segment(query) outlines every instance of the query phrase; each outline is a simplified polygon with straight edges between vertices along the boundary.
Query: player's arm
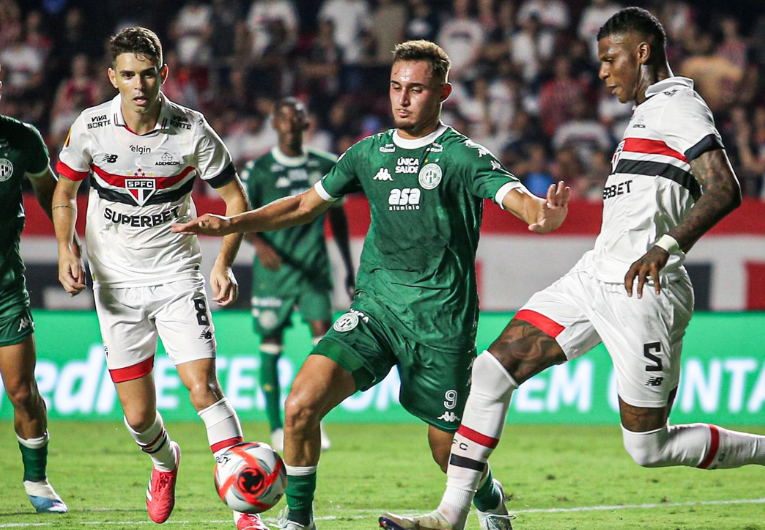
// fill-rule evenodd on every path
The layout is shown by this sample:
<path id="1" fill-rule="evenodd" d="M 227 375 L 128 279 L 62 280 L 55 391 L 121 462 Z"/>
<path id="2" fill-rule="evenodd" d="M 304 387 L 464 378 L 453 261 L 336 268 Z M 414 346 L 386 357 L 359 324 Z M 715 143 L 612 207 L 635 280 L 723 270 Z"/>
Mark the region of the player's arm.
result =
<path id="1" fill-rule="evenodd" d="M 282 198 L 260 208 L 237 215 L 231 216 L 222 216 L 211 214 L 206 214 L 186 223 L 174 223 L 171 231 L 187 234 L 194 234 L 224 236 L 228 234 L 272 231 L 308 223 L 327 210 L 331 205 L 333 201 L 328 201 L 321 197 L 315 187 L 299 195 Z"/>
<path id="2" fill-rule="evenodd" d="M 724 149 L 719 148 L 705 152 L 690 162 L 692 173 L 704 190 L 703 195 L 698 199 L 686 218 L 661 238 L 657 242 L 649 251 L 632 265 L 625 276 L 625 287 L 629 296 L 632 296 L 634 281 L 638 281 L 637 290 L 638 298 L 642 297 L 643 286 L 649 278 L 653 279 L 656 294 L 660 293 L 659 272 L 666 266 L 671 252 L 675 250 L 689 251 L 696 242 L 718 222 L 741 204 L 741 192 L 739 183 Z"/>
<path id="3" fill-rule="evenodd" d="M 533 232 L 542 234 L 550 232 L 560 227 L 566 218 L 570 193 L 570 189 L 561 181 L 556 184 L 550 185 L 545 199 L 533 195 L 525 187 L 517 187 L 510 190 L 502 200 L 502 206 L 529 225 L 528 229 Z"/>
<path id="4" fill-rule="evenodd" d="M 330 225 L 333 233 L 334 239 L 337 245 L 346 270 L 346 275 L 345 286 L 348 294 L 352 299 L 355 288 L 355 274 L 350 250 L 349 233 L 347 217 L 342 204 L 338 205 L 329 209 L 328 214 Z"/>
<path id="5" fill-rule="evenodd" d="M 51 212 L 58 245 L 59 261 L 59 280 L 66 291 L 73 296 L 78 294 L 86 288 L 84 273 L 85 269 L 80 255 L 79 246 L 76 242 L 75 224 L 77 217 L 77 191 L 80 185 L 80 181 L 74 181 L 62 176 L 56 185 L 52 199 Z"/>
<path id="6" fill-rule="evenodd" d="M 232 270 L 233 263 L 240 247 L 243 235 L 233 233 L 224 237 L 221 248 L 210 275 L 210 280 L 214 293 L 213 300 L 223 307 L 234 302 L 238 296 L 238 284 Z M 249 204 L 241 180 L 236 176 L 227 183 L 216 190 L 226 204 L 226 216 L 238 215 L 248 210 Z"/>

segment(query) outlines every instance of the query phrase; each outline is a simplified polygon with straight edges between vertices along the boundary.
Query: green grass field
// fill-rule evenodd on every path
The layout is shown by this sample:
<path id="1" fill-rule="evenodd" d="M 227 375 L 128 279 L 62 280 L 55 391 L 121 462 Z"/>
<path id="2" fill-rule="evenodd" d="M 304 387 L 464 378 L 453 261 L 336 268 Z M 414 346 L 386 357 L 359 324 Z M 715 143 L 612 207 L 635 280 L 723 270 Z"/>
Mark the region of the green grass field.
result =
<path id="1" fill-rule="evenodd" d="M 502 481 L 510 497 L 509 506 L 518 516 L 514 528 L 540 530 L 653 529 L 658 530 L 765 530 L 765 469 L 754 466 L 736 470 L 712 471 L 678 468 L 647 470 L 635 465 L 621 447 L 620 429 L 614 427 L 510 426 L 492 459 L 494 475 Z M 130 439 L 121 423 L 54 422 L 50 426 L 51 436 L 49 475 L 55 487 L 69 505 L 70 513 L 63 516 L 34 515 L 21 486 L 21 463 L 10 422 L 4 422 L 0 439 L 0 528 L 129 529 L 153 525 L 145 512 L 144 495 L 151 464 Z M 316 502 L 317 523 L 320 530 L 376 529 L 378 514 L 385 510 L 414 513 L 432 510 L 440 499 L 445 479 L 430 458 L 423 425 L 331 425 L 327 427 L 335 445 L 322 458 Z M 176 509 L 165 526 L 203 529 L 233 529 L 230 513 L 215 495 L 212 477 L 213 464 L 201 422 L 169 424 L 168 430 L 184 449 L 178 486 Z M 267 438 L 264 424 L 245 424 L 246 439 Z M 272 524 L 284 501 L 265 517 Z M 467 528 L 478 529 L 477 519 L 472 515 Z"/>

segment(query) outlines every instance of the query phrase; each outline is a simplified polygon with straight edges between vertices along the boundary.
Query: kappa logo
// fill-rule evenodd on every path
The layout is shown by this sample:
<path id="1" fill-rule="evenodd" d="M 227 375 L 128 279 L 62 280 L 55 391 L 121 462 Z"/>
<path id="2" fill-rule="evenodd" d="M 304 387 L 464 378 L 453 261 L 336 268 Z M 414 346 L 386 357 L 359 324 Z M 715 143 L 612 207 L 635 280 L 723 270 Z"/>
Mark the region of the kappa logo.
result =
<path id="1" fill-rule="evenodd" d="M 359 317 L 356 313 L 352 312 L 348 312 L 343 315 L 337 320 L 333 326 L 333 329 L 338 332 L 343 333 L 348 332 L 356 328 L 359 322 Z"/>
<path id="2" fill-rule="evenodd" d="M 446 422 L 452 423 L 461 421 L 461 418 L 458 416 L 453 412 L 449 411 L 445 411 L 442 415 L 437 418 Z"/>
<path id="3" fill-rule="evenodd" d="M 134 198 L 136 202 L 139 206 L 143 206 L 157 191 L 155 178 L 125 178 L 125 187 Z M 145 173 L 139 169 L 135 176 L 139 177 L 145 176 Z"/>
<path id="4" fill-rule="evenodd" d="M 276 185 L 275 183 L 276 188 L 287 188 L 291 186 L 291 182 L 289 178 L 284 176 L 283 176 L 278 179 L 277 178 Z"/>
<path id="5" fill-rule="evenodd" d="M 31 327 L 32 325 L 32 320 L 25 316 L 20 319 L 19 323 L 19 327 L 17 331 L 18 332 L 20 332 Z"/>
<path id="6" fill-rule="evenodd" d="M 11 178 L 13 174 L 13 164 L 8 159 L 2 158 L 4 159 L 0 159 L 0 182 L 4 182 Z"/>
<path id="7" fill-rule="evenodd" d="M 427 190 L 431 190 L 438 186 L 442 179 L 442 170 L 437 164 L 431 163 L 423 167 L 418 176 L 418 181 L 423 188 Z"/>
<path id="8" fill-rule="evenodd" d="M 490 152 L 487 148 L 468 139 L 464 142 L 467 147 L 473 148 L 478 150 L 479 158 L 490 154 Z"/>
<path id="9" fill-rule="evenodd" d="M 387 168 L 380 168 L 376 175 L 373 178 L 373 180 L 384 181 L 393 181 L 393 178 Z"/>
<path id="10" fill-rule="evenodd" d="M 501 165 L 498 161 L 494 160 L 491 160 L 491 166 L 493 171 L 495 171 L 501 169 Z"/>

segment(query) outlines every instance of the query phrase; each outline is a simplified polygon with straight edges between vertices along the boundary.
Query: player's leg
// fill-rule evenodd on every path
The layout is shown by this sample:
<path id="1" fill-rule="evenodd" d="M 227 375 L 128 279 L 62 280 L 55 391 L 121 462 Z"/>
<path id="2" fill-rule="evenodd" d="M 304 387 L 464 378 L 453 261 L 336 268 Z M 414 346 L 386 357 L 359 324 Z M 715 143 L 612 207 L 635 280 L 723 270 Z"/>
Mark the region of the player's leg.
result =
<path id="1" fill-rule="evenodd" d="M 332 311 L 332 298 L 330 289 L 308 289 L 301 296 L 299 300 L 299 308 L 300 312 L 308 323 L 312 334 L 312 343 L 315 348 L 331 327 Z M 331 441 L 323 423 L 320 424 L 321 448 L 324 451 L 331 449 Z"/>
<path id="2" fill-rule="evenodd" d="M 47 430 L 47 411 L 44 401 L 39 393 L 34 374 L 36 355 L 32 321 L 29 311 L 25 310 L 22 314 L 0 320 L 0 372 L 7 395 L 14 409 L 14 426 L 18 441 L 24 469 L 23 481 L 26 493 L 38 513 L 67 513 L 67 507 L 49 483 L 47 477 L 47 461 L 49 436 Z M 26 328 L 19 324 L 22 318 L 27 324 Z"/>
<path id="3" fill-rule="evenodd" d="M 312 504 L 316 486 L 317 470 L 321 447 L 320 423 L 322 418 L 346 398 L 356 391 L 357 385 L 352 373 L 331 358 L 321 355 L 309 355 L 295 379 L 285 405 L 285 438 L 284 457 L 288 476 L 287 499 L 289 510 L 287 520 L 292 522 L 295 529 L 303 527 L 311 528 L 313 524 Z"/>
<path id="4" fill-rule="evenodd" d="M 331 327 L 331 322 L 328 320 L 308 320 L 312 335 L 312 343 L 315 348 L 323 337 Z M 331 440 L 326 430 L 323 421 L 320 424 L 320 446 L 322 451 L 328 451 L 331 447 Z"/>
<path id="5" fill-rule="evenodd" d="M 617 376 L 624 447 L 637 464 L 645 467 L 686 466 L 708 469 L 734 468 L 749 464 L 765 465 L 765 437 L 732 431 L 713 425 L 703 424 L 669 425 L 668 420 L 680 376 L 680 360 L 683 336 L 691 316 L 693 304 L 692 291 L 689 282 L 679 281 L 663 285 L 659 297 L 652 295 L 637 299 L 627 297 L 621 288 L 608 295 L 613 299 L 609 305 L 617 309 L 601 325 L 601 334 L 613 360 Z M 625 330 L 626 321 L 640 323 Z"/>

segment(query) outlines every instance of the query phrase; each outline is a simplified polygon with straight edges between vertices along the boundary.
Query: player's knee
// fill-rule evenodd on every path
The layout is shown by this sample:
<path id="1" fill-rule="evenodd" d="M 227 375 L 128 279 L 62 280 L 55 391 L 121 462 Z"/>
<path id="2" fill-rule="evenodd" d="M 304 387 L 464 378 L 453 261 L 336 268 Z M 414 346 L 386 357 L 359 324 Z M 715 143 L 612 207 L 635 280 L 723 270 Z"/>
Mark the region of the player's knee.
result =
<path id="1" fill-rule="evenodd" d="M 36 387 L 33 383 L 23 381 L 19 381 L 15 384 L 11 383 L 6 386 L 6 391 L 9 400 L 15 408 L 23 408 L 25 409 L 31 407 L 37 400 L 38 395 Z"/>
<path id="2" fill-rule="evenodd" d="M 217 381 L 200 381 L 192 384 L 188 387 L 190 400 L 193 406 L 199 411 L 219 401 L 224 396 L 220 387 Z"/>
<path id="3" fill-rule="evenodd" d="M 665 444 L 667 437 L 667 427 L 653 431 L 640 433 L 629 431 L 622 427 L 623 435 L 623 441 L 625 449 L 635 462 L 642 467 L 662 467 L 666 465 Z"/>
<path id="4" fill-rule="evenodd" d="M 321 419 L 319 416 L 320 407 L 318 401 L 312 397 L 309 393 L 293 388 L 287 398 L 285 405 L 285 428 L 291 431 L 302 430 L 318 426 Z"/>

